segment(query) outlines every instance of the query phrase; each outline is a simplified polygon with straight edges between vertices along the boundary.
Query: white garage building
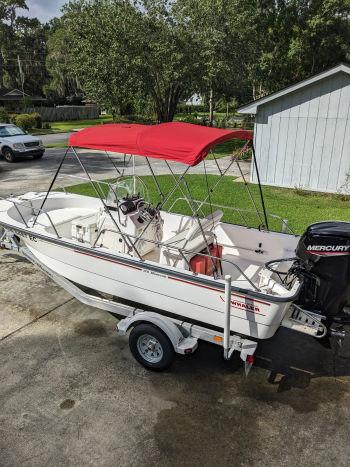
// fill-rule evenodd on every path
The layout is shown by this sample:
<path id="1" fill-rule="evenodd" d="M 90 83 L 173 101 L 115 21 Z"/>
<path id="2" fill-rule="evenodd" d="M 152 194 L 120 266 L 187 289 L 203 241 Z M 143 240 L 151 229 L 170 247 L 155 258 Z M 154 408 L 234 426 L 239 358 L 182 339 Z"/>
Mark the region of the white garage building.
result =
<path id="1" fill-rule="evenodd" d="M 333 68 L 282 90 L 257 100 L 238 109 L 242 114 L 255 114 L 255 133 L 254 137 L 258 167 L 262 184 L 276 186 L 301 188 L 326 192 L 338 192 L 350 194 L 350 66 L 341 64 Z M 256 172 L 252 169 L 251 182 L 257 182 Z"/>

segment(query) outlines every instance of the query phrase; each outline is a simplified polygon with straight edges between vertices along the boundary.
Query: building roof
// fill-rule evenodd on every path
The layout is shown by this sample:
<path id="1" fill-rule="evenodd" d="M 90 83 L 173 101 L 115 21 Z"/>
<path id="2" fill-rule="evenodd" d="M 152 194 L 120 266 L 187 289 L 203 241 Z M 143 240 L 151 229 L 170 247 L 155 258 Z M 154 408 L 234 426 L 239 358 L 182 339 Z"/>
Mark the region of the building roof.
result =
<path id="1" fill-rule="evenodd" d="M 237 111 L 243 114 L 256 114 L 258 107 L 302 88 L 338 73 L 342 72 L 346 73 L 350 75 L 350 66 L 344 63 L 340 64 L 325 71 L 312 76 L 297 83 L 289 86 L 283 89 L 251 102 L 237 109 Z"/>
<path id="2" fill-rule="evenodd" d="M 8 89 L 4 89 L 1 91 L 0 89 L 0 101 L 16 101 L 21 100 L 25 97 L 30 99 L 34 101 L 42 101 L 46 100 L 45 98 L 37 96 L 31 96 L 28 94 L 18 89 L 14 89 L 9 91 Z"/>

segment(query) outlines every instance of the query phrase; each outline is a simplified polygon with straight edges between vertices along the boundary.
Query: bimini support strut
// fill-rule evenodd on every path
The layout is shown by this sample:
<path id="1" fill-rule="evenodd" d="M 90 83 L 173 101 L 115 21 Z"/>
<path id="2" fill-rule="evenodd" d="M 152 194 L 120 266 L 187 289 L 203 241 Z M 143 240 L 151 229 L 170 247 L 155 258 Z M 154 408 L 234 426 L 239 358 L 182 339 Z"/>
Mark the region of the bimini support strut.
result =
<path id="1" fill-rule="evenodd" d="M 44 206 L 51 191 L 53 187 L 59 173 L 62 167 L 70 148 L 67 148 L 67 149 L 60 163 L 52 180 L 48 190 L 42 203 L 36 215 L 33 224 L 33 228 L 35 225 L 38 217 L 42 211 Z"/>
<path id="2" fill-rule="evenodd" d="M 254 165 L 256 171 L 259 189 L 261 201 L 262 206 L 264 215 L 266 228 L 267 230 L 269 229 L 268 224 L 267 215 L 265 207 L 264 199 L 262 190 L 259 172 L 257 163 L 255 151 L 254 144 L 252 144 L 252 150 Z"/>
<path id="3" fill-rule="evenodd" d="M 130 250 L 134 250 L 137 256 L 142 260 L 142 258 L 134 244 L 130 241 L 128 236 L 124 234 L 116 222 L 101 195 L 97 189 L 93 180 L 92 179 L 85 166 L 79 157 L 77 153 L 72 146 L 73 155 L 74 154 L 78 162 L 91 184 L 97 196 L 100 200 L 105 210 L 108 214 L 114 225 L 117 229 L 119 233 Z"/>
<path id="4" fill-rule="evenodd" d="M 231 303 L 231 280 L 232 280 L 230 275 L 225 275 L 225 299 L 224 328 L 224 357 L 225 361 L 230 359 L 230 325 Z"/>

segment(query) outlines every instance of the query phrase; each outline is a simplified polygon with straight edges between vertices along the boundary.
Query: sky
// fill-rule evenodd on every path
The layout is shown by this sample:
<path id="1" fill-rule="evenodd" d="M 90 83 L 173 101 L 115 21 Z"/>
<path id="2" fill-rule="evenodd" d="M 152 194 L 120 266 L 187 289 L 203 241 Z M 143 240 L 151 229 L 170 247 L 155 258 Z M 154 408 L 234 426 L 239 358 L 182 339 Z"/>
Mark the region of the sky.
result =
<path id="1" fill-rule="evenodd" d="M 38 18 L 42 22 L 46 22 L 56 16 L 60 16 L 60 8 L 66 3 L 68 3 L 68 0 L 27 0 L 27 5 L 30 10 L 26 10 L 18 9 L 18 15 Z"/>

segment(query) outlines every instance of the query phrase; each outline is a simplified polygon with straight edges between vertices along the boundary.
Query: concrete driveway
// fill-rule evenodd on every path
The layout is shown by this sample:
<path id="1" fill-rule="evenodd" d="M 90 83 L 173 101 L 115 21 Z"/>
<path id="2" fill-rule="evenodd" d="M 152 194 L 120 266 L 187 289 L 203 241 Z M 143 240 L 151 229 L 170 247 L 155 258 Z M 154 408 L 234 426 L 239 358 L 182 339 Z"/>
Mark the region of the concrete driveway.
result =
<path id="1" fill-rule="evenodd" d="M 7 251 L 0 251 L 0 466 L 74 466 L 79 465 L 126 466 L 151 466 L 156 465 L 183 466 L 212 465 L 257 466 L 348 466 L 350 454 L 350 342 L 346 341 L 341 349 L 327 349 L 311 338 L 283 329 L 272 339 L 259 345 L 256 363 L 248 377 L 232 362 L 224 362 L 219 348 L 202 343 L 194 356 L 178 358 L 169 372 L 158 374 L 147 371 L 134 361 L 129 352 L 127 338 L 115 335 L 116 319 L 108 314 L 80 304 L 22 258 Z M 63 154 L 63 150 L 49 150 L 42 161 L 26 160 L 13 165 L 0 161 L 0 195 L 46 189 Z M 106 171 L 106 157 L 93 154 L 86 162 L 96 177 L 114 176 L 115 171 Z M 79 172 L 71 160 L 60 183 L 73 183 L 67 175 Z M 145 173 L 146 168 L 138 158 L 136 173 Z M 123 158 L 116 155 L 116 164 L 123 169 Z M 165 168 L 158 162 L 155 171 L 161 174 Z M 207 170 L 215 170 L 211 162 Z"/>
<path id="2" fill-rule="evenodd" d="M 0 360 L 0 466 L 73 466 L 77 465 L 132 466 L 168 465 L 173 466 L 221 465 L 248 466 L 348 466 L 350 454 L 349 436 L 350 430 L 350 346 L 347 342 L 337 353 L 326 349 L 313 339 L 283 329 L 272 339 L 259 345 L 257 361 L 248 378 L 232 363 L 224 362 L 219 348 L 201 344 L 194 356 L 178 358 L 169 372 L 157 374 L 147 371 L 131 358 L 126 337 L 115 335 L 116 319 L 107 313 L 81 305 L 23 259 L 4 250 L 0 255 Z"/>

